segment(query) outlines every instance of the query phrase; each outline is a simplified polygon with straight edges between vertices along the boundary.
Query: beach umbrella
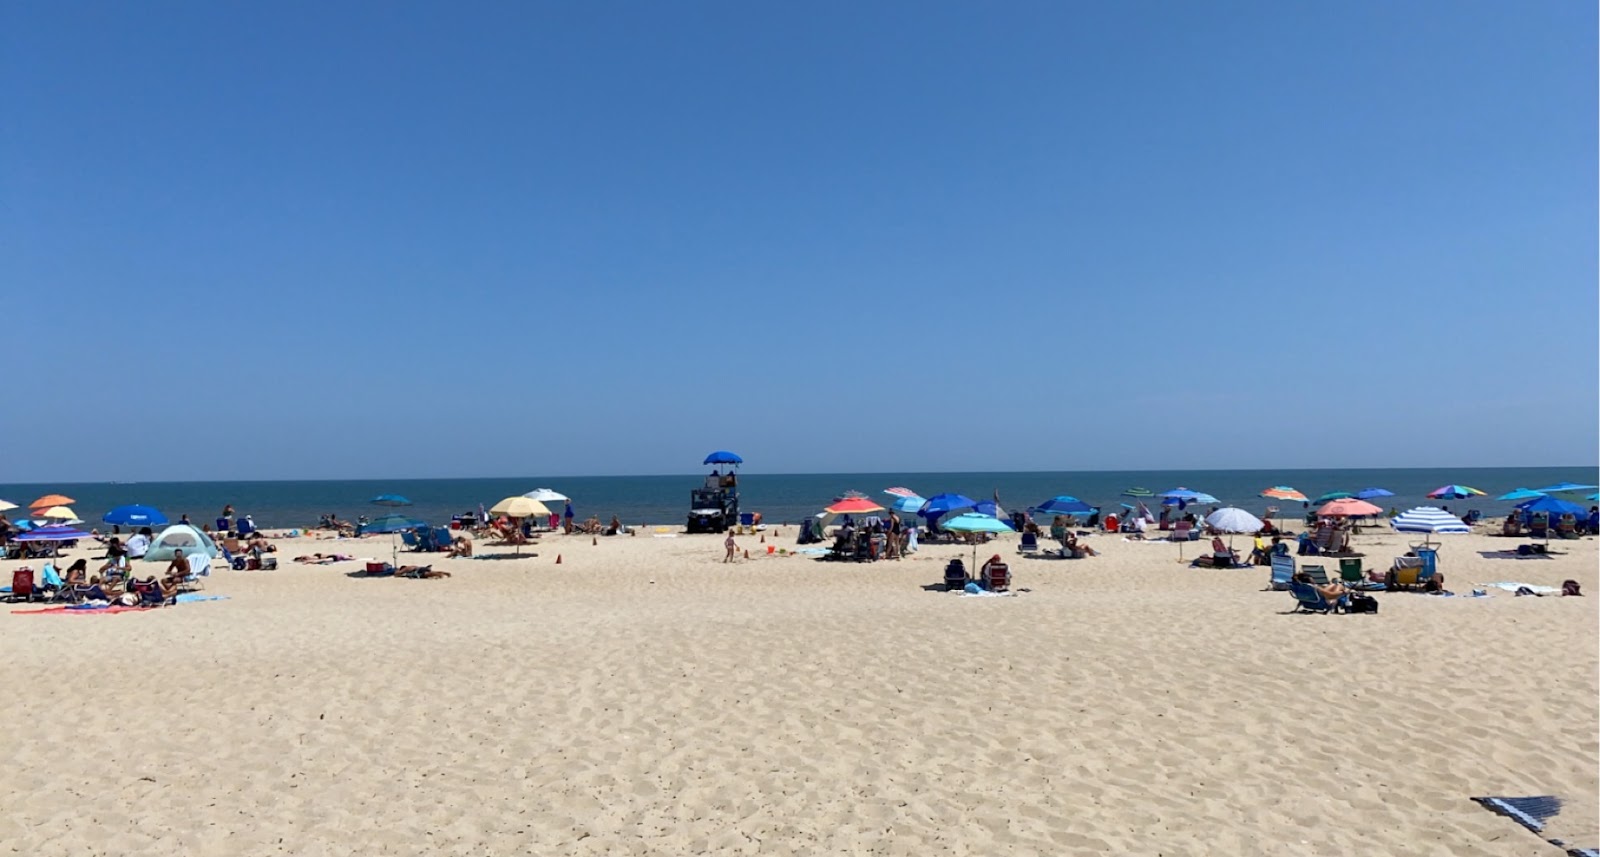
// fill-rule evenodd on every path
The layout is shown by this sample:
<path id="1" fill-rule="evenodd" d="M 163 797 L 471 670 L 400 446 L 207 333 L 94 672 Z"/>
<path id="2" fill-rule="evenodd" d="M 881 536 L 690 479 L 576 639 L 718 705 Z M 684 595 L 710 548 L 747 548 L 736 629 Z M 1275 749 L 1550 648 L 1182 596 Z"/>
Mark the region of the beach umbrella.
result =
<path id="1" fill-rule="evenodd" d="M 1337 500 L 1348 499 L 1353 498 L 1353 494 L 1349 492 L 1335 491 L 1323 494 L 1310 502 L 1321 503 L 1325 503 Z"/>
<path id="2" fill-rule="evenodd" d="M 1260 491 L 1259 497 L 1304 502 L 1308 500 L 1307 496 L 1301 492 L 1288 486 L 1276 486 Z"/>
<path id="3" fill-rule="evenodd" d="M 1165 500 L 1177 500 L 1186 503 L 1215 503 L 1219 502 L 1215 497 L 1206 493 L 1180 487 L 1164 492 L 1160 496 Z"/>
<path id="4" fill-rule="evenodd" d="M 134 527 L 167 525 L 169 521 L 165 515 L 155 508 L 136 504 L 131 504 L 114 508 L 105 514 L 102 519 L 104 523 Z"/>
<path id="5" fill-rule="evenodd" d="M 724 450 L 719 450 L 711 453 L 704 459 L 703 464 L 731 464 L 735 465 L 743 463 L 742 458 L 735 453 Z"/>
<path id="6" fill-rule="evenodd" d="M 1410 532 L 1428 534 L 1470 534 L 1470 527 L 1459 518 L 1436 507 L 1423 506 L 1411 509 L 1394 518 L 1390 522 L 1394 529 L 1401 532 Z M 1425 539 L 1423 544 L 1430 544 L 1429 540 Z"/>
<path id="7" fill-rule="evenodd" d="M 1495 498 L 1496 500 L 1517 502 L 1534 499 L 1545 496 L 1545 492 L 1519 487 L 1510 492 L 1499 496 Z"/>
<path id="8" fill-rule="evenodd" d="M 17 504 L 10 502 L 6 500 L 0 499 L 0 512 L 7 511 L 18 508 Z"/>
<path id="9" fill-rule="evenodd" d="M 977 506 L 977 502 L 963 495 L 955 493 L 941 493 L 928 500 L 919 511 L 920 515 L 931 520 L 952 511 L 973 509 Z"/>
<path id="10" fill-rule="evenodd" d="M 1547 495 L 1542 496 L 1518 504 L 1516 508 L 1524 512 L 1544 512 L 1554 514 L 1572 514 L 1579 517 L 1583 516 L 1586 512 L 1581 506 L 1571 502 Z"/>
<path id="11" fill-rule="evenodd" d="M 883 493 L 904 498 L 916 498 L 921 499 L 916 493 L 910 489 L 903 487 L 891 487 L 883 490 Z"/>
<path id="12" fill-rule="evenodd" d="M 542 502 L 523 496 L 512 496 L 504 499 L 490 508 L 491 514 L 502 515 L 512 518 L 521 519 L 536 516 L 548 516 L 551 512 Z"/>
<path id="13" fill-rule="evenodd" d="M 1095 508 L 1083 501 L 1069 495 L 1059 495 L 1031 509 L 1029 513 L 1038 513 L 1048 515 L 1063 515 L 1070 516 L 1091 514 Z"/>
<path id="14" fill-rule="evenodd" d="M 1013 531 L 1009 524 L 994 517 L 973 512 L 967 512 L 952 518 L 941 525 L 944 530 L 965 533 L 1000 533 Z M 977 570 L 976 558 L 977 544 L 973 545 L 973 571 Z"/>
<path id="15" fill-rule="evenodd" d="M 548 488 L 538 488 L 522 496 L 544 503 L 565 503 L 572 499 L 567 496 Z"/>
<path id="16" fill-rule="evenodd" d="M 1370 500 L 1385 497 L 1395 496 L 1393 492 L 1380 488 L 1371 487 L 1355 492 L 1354 497 L 1361 500 Z"/>
<path id="17" fill-rule="evenodd" d="M 1545 494 L 1562 493 L 1575 493 L 1583 491 L 1590 491 L 1600 486 L 1581 484 L 1569 482 L 1562 482 L 1535 490 Z"/>
<path id="18" fill-rule="evenodd" d="M 1234 507 L 1227 507 L 1216 510 L 1205 518 L 1206 524 L 1215 530 L 1228 533 L 1255 533 L 1261 530 L 1263 522 L 1245 510 Z"/>
<path id="19" fill-rule="evenodd" d="M 391 534 L 427 526 L 426 522 L 396 513 L 391 513 L 376 518 L 358 527 L 358 533 L 365 534 Z"/>
<path id="20" fill-rule="evenodd" d="M 74 499 L 60 494 L 50 494 L 41 497 L 30 503 L 29 509 L 36 509 L 47 508 L 57 506 L 69 506 L 76 502 Z"/>
<path id="21" fill-rule="evenodd" d="M 1484 496 L 1485 492 L 1469 486 L 1451 484 L 1439 488 L 1427 494 L 1427 497 L 1435 499 L 1463 499 L 1474 496 Z M 1432 508 L 1430 507 L 1418 507 L 1422 508 Z"/>
<path id="22" fill-rule="evenodd" d="M 92 538 L 91 534 L 63 525 L 38 527 L 13 537 L 13 541 L 27 542 L 70 541 L 83 540 Z"/>
<path id="23" fill-rule="evenodd" d="M 78 521 L 79 517 L 70 507 L 59 505 L 48 508 L 33 510 L 32 517 L 39 519 L 63 521 Z"/>
<path id="24" fill-rule="evenodd" d="M 409 499 L 401 495 L 395 494 L 383 494 L 372 498 L 369 502 L 376 505 L 391 507 L 396 507 L 413 505 Z"/>
<path id="25" fill-rule="evenodd" d="M 865 497 L 846 497 L 828 506 L 824 511 L 830 514 L 861 514 L 884 511 L 884 507 Z"/>
<path id="26" fill-rule="evenodd" d="M 1147 488 L 1141 487 L 1132 487 L 1122 492 L 1122 496 L 1141 498 L 1151 498 L 1155 496 L 1154 492 Z"/>
<path id="27" fill-rule="evenodd" d="M 1383 513 L 1381 508 L 1365 501 L 1347 497 L 1330 501 L 1317 510 L 1318 516 L 1331 517 L 1345 517 L 1354 516 L 1377 515 Z"/>
<path id="28" fill-rule="evenodd" d="M 891 503 L 890 508 L 897 512 L 914 513 L 920 511 L 927 501 L 923 498 L 919 496 L 914 496 L 910 497 L 898 497 Z"/>
<path id="29" fill-rule="evenodd" d="M 1587 496 L 1586 499 L 1590 501 L 1600 501 L 1600 492 L 1598 492 Z"/>

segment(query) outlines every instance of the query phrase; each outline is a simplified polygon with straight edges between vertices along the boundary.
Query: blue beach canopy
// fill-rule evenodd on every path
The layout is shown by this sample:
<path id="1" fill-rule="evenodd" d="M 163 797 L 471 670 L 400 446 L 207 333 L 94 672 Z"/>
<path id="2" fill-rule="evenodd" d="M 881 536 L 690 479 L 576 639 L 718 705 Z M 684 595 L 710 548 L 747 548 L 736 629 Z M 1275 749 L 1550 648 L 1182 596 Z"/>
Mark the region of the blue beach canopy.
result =
<path id="1" fill-rule="evenodd" d="M 941 493 L 932 498 L 919 510 L 919 514 L 928 518 L 935 518 L 943 514 L 953 511 L 976 508 L 977 502 L 961 494 L 949 493 Z"/>
<path id="2" fill-rule="evenodd" d="M 1588 491 L 1600 486 L 1580 484 L 1569 482 L 1562 482 L 1553 485 L 1544 487 L 1536 490 L 1544 494 Z"/>
<path id="3" fill-rule="evenodd" d="M 988 515 L 979 514 L 974 512 L 968 512 L 950 519 L 942 525 L 943 529 L 959 532 L 979 532 L 998 533 L 1011 532 L 1012 528 L 1008 523 Z"/>
<path id="4" fill-rule="evenodd" d="M 1383 497 L 1395 496 L 1393 492 L 1380 488 L 1373 487 L 1363 489 L 1357 492 L 1353 496 L 1357 499 L 1366 500 L 1370 500 Z"/>
<path id="5" fill-rule="evenodd" d="M 77 530 L 69 526 L 49 526 L 36 528 L 17 536 L 13 536 L 13 541 L 23 542 L 42 541 L 71 541 L 88 539 L 92 538 L 91 534 Z"/>
<path id="6" fill-rule="evenodd" d="M 1572 514 L 1580 517 L 1586 514 L 1586 510 L 1577 504 L 1554 497 L 1548 496 L 1543 496 L 1518 504 L 1516 508 L 1524 512 L 1543 512 L 1555 514 Z"/>
<path id="7" fill-rule="evenodd" d="M 735 453 L 723 450 L 711 452 L 704 460 L 702 464 L 743 464 L 742 458 Z"/>
<path id="8" fill-rule="evenodd" d="M 402 495 L 394 494 L 382 494 L 371 499 L 370 502 L 377 505 L 395 507 L 412 505 L 412 501 Z"/>
<path id="9" fill-rule="evenodd" d="M 163 526 L 168 524 L 169 520 L 165 515 L 155 508 L 136 504 L 131 504 L 114 508 L 105 514 L 102 519 L 104 523 L 127 526 Z"/>
<path id="10" fill-rule="evenodd" d="M 1514 501 L 1516 502 L 1534 499 L 1544 496 L 1544 492 L 1520 487 L 1508 493 L 1499 496 L 1495 499 L 1502 501 Z"/>

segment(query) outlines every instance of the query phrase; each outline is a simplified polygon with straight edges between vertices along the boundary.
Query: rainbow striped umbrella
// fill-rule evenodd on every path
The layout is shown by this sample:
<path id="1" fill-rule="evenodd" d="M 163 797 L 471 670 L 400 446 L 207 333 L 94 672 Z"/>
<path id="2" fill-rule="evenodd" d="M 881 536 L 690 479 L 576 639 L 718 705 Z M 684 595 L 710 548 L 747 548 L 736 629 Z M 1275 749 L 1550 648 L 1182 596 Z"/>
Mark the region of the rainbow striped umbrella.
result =
<path id="1" fill-rule="evenodd" d="M 1463 499 L 1474 496 L 1485 496 L 1485 492 L 1469 486 L 1450 484 L 1439 488 L 1427 494 L 1426 497 L 1437 499 Z M 1418 507 L 1422 508 L 1432 508 L 1430 507 Z"/>
<path id="2" fill-rule="evenodd" d="M 1276 486 L 1264 490 L 1258 495 L 1264 498 L 1277 499 L 1291 501 L 1308 501 L 1307 496 L 1297 490 L 1287 486 Z"/>

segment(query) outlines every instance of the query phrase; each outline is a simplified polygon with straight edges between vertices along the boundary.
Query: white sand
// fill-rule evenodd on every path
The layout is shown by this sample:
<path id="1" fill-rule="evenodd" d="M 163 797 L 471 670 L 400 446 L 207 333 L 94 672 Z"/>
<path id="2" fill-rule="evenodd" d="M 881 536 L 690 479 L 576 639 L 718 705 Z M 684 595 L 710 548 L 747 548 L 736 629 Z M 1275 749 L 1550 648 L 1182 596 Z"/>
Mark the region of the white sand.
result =
<path id="1" fill-rule="evenodd" d="M 1557 543 L 1566 554 L 1547 560 L 1488 560 L 1476 553 L 1517 543 L 1483 536 L 1447 538 L 1440 560 L 1451 590 L 1490 580 L 1581 581 L 1588 598 L 1451 598 L 1381 593 L 1378 616 L 1288 615 L 1290 595 L 1263 591 L 1268 570 L 1192 570 L 1176 562 L 1177 548 L 1094 537 L 1102 557 L 1078 561 L 1013 559 L 1019 598 L 971 598 L 927 591 L 956 547 L 927 547 L 914 559 L 858 565 L 778 557 L 721 565 L 721 537 L 551 537 L 526 560 L 432 560 L 451 580 L 349 579 L 357 564 L 215 574 L 207 591 L 230 600 L 112 616 L 0 615 L 1 682 L 11 750 L 0 781 L 0 850 L 28 855 L 155 854 L 1253 854 L 1556 855 L 1562 851 L 1470 802 L 1469 796 L 1555 794 L 1569 802 L 1548 832 L 1575 845 L 1600 845 L 1596 540 Z M 388 539 L 284 543 L 280 558 L 321 549 L 388 558 Z M 1390 533 L 1356 537 L 1370 564 L 1386 565 L 1405 540 Z M 791 527 L 773 543 L 794 547 Z"/>

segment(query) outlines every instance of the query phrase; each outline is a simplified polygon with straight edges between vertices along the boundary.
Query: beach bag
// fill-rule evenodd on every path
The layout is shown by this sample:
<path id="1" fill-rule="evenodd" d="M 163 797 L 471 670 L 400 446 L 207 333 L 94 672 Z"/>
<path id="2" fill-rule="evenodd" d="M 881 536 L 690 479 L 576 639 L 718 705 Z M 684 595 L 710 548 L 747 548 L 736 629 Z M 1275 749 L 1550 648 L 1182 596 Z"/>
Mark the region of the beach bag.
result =
<path id="1" fill-rule="evenodd" d="M 1378 603 L 1376 599 L 1368 595 L 1355 594 L 1351 596 L 1347 611 L 1350 613 L 1371 613 L 1376 614 L 1378 611 Z"/>
<path id="2" fill-rule="evenodd" d="M 1563 581 L 1562 590 L 1562 596 L 1581 596 L 1580 585 L 1576 580 L 1570 580 Z"/>

